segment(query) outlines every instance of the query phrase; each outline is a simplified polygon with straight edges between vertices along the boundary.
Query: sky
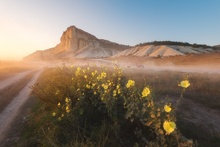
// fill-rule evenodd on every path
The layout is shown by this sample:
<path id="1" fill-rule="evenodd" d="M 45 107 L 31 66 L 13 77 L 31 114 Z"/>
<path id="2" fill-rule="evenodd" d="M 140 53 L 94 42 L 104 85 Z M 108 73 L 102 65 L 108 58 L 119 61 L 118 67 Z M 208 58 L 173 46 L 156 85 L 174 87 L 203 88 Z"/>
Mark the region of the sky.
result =
<path id="1" fill-rule="evenodd" d="M 145 42 L 158 41 L 178 41 L 192 43 L 212 45 L 216 45 L 220 44 L 220 0 L 0 0 L 0 60 L 19 60 L 37 50 L 44 50 L 55 46 L 60 42 L 60 38 L 62 34 L 68 27 L 73 25 L 87 32 L 92 34 L 98 38 L 107 40 L 127 45 L 134 45 Z"/>

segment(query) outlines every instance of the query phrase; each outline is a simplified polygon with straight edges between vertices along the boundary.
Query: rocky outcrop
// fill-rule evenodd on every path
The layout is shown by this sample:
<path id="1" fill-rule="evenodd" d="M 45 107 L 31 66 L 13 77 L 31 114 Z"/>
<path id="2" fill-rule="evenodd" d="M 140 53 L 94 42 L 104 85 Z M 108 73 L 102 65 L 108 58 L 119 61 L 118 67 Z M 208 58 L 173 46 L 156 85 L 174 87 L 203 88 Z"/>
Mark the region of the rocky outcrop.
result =
<path id="1" fill-rule="evenodd" d="M 56 48 L 55 48 L 57 52 L 68 51 L 74 51 L 74 52 L 83 48 L 88 45 L 92 44 L 92 45 L 98 42 L 98 39 L 94 36 L 84 31 L 79 29 L 74 26 L 72 26 L 68 28 L 67 29 L 63 34 L 60 39 L 60 44 L 58 44 Z"/>
<path id="2" fill-rule="evenodd" d="M 24 58 L 24 59 L 31 60 L 36 60 L 40 59 L 41 60 L 47 59 L 74 58 L 72 57 L 81 58 L 89 58 L 108 57 L 113 55 L 130 47 L 129 46 L 123 45 L 122 45 L 105 40 L 101 39 L 98 39 L 94 36 L 82 30 L 75 27 L 76 26 L 70 26 L 72 27 L 68 27 L 66 31 L 64 31 L 60 39 L 60 43 L 54 47 L 52 48 L 41 51 L 37 51 L 34 53 Z"/>

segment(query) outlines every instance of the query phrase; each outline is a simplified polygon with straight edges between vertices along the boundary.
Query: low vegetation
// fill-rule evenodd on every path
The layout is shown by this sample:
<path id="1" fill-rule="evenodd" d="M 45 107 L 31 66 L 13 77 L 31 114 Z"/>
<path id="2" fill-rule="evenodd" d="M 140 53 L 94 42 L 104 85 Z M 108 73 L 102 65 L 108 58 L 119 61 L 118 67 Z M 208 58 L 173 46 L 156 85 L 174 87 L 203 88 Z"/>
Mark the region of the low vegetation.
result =
<path id="1" fill-rule="evenodd" d="M 27 146 L 31 145 L 40 146 L 147 146 L 195 146 L 192 141 L 184 138 L 176 125 L 175 107 L 169 100 L 165 99 L 159 102 L 155 100 L 157 95 L 153 85 L 147 81 L 141 81 L 132 78 L 132 75 L 127 75 L 123 73 L 121 68 L 116 65 L 113 69 L 102 66 L 100 67 L 93 66 L 83 67 L 68 67 L 64 66 L 55 68 L 49 68 L 44 71 L 39 80 L 33 87 L 33 93 L 35 97 L 39 99 L 39 102 L 29 118 L 28 123 L 24 132 L 23 139 L 19 145 Z M 182 99 L 185 90 L 190 84 L 187 76 L 178 81 L 174 87 L 178 87 Z"/>
<path id="2" fill-rule="evenodd" d="M 191 82 L 190 88 L 184 93 L 184 98 L 200 104 L 208 108 L 219 109 L 220 111 L 220 102 L 219 98 L 220 94 L 220 89 L 219 91 L 220 83 L 219 74 L 217 73 L 188 73 L 188 77 L 190 82 Z M 126 75 L 132 77 L 138 82 L 140 82 L 144 79 L 152 88 L 153 89 L 156 96 L 155 99 L 159 99 L 159 100 L 164 97 L 168 97 L 176 99 L 179 95 L 181 93 L 181 89 L 180 88 L 176 86 L 180 80 L 184 78 L 184 77 L 187 73 L 172 71 L 162 71 L 158 72 L 150 71 L 144 70 L 146 71 L 137 71 L 133 70 L 128 72 L 130 73 Z"/>
<path id="3" fill-rule="evenodd" d="M 187 42 L 183 42 L 171 41 L 154 41 L 152 42 L 147 42 L 138 44 L 135 46 L 139 46 L 152 45 L 157 45 L 155 46 L 160 45 L 174 45 L 185 46 L 189 46 L 195 48 L 210 48 L 217 49 L 217 47 L 205 45 L 206 44 L 199 44 L 193 43 L 195 44 L 191 44 Z"/>

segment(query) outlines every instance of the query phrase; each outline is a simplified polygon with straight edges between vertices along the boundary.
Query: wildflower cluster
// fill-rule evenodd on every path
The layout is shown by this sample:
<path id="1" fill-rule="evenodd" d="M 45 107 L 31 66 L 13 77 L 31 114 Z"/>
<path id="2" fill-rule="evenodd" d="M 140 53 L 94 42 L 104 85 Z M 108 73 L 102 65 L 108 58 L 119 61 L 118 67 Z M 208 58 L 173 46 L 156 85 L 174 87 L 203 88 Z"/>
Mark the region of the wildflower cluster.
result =
<path id="1" fill-rule="evenodd" d="M 66 97 L 64 102 L 58 102 L 57 107 L 55 110 L 59 110 L 57 112 L 53 112 L 52 115 L 52 116 L 56 117 L 54 116 L 58 116 L 57 120 L 58 119 L 60 121 L 61 121 L 63 117 L 69 113 L 70 113 L 71 109 L 71 99 L 67 97 Z"/>
<path id="2" fill-rule="evenodd" d="M 128 83 L 126 85 L 127 88 L 129 88 L 135 85 L 135 81 L 131 80 L 128 80 Z"/>
<path id="3" fill-rule="evenodd" d="M 149 95 L 150 93 L 150 89 L 147 87 L 145 87 L 142 92 L 142 97 L 145 97 Z"/>
<path id="4" fill-rule="evenodd" d="M 117 64 L 112 68 L 108 68 L 104 66 L 98 67 L 95 65 L 90 66 L 80 67 L 69 66 L 71 67 L 48 68 L 44 73 L 44 76 L 49 77 L 44 83 L 38 83 L 33 87 L 33 91 L 45 104 L 49 113 L 50 117 L 52 117 L 56 125 L 60 123 L 60 126 L 55 128 L 63 129 L 63 126 L 68 126 L 63 134 L 68 134 L 70 129 L 72 132 L 72 136 L 76 135 L 79 131 L 84 130 L 88 131 L 94 128 L 94 127 L 102 125 L 103 122 L 109 123 L 115 127 L 114 132 L 118 133 L 112 136 L 119 137 L 115 140 L 121 140 L 118 138 L 127 138 L 125 134 L 117 131 L 127 131 L 119 128 L 123 128 L 125 123 L 129 126 L 136 126 L 125 128 L 132 132 L 136 132 L 133 134 L 127 134 L 133 137 L 138 132 L 142 132 L 135 136 L 135 137 L 139 138 L 141 143 L 147 145 L 146 142 L 141 141 L 144 138 L 148 138 L 147 134 L 154 134 L 154 140 L 152 140 L 157 142 L 159 146 L 165 146 L 169 141 L 166 136 L 171 136 L 177 140 L 174 141 L 178 142 L 179 138 L 176 138 L 175 131 L 177 128 L 175 122 L 175 115 L 171 103 L 164 103 L 162 106 L 156 103 L 153 96 L 151 87 L 146 84 L 139 84 L 132 79 L 128 79 L 123 75 L 122 70 Z M 178 84 L 185 89 L 191 84 L 186 80 Z M 126 141 L 120 141 L 124 146 L 127 146 Z M 55 124 L 51 124 L 48 128 L 50 128 Z M 142 125 L 138 125 L 139 122 Z"/>

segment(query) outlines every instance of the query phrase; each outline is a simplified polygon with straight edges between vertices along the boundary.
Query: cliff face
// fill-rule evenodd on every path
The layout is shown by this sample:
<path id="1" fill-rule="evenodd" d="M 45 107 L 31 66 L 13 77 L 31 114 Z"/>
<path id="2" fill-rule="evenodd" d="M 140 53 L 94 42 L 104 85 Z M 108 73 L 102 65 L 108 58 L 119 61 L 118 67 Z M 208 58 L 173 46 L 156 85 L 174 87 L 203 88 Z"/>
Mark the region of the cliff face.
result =
<path id="1" fill-rule="evenodd" d="M 98 39 L 94 36 L 82 30 L 75 27 L 76 26 L 70 26 L 72 27 L 68 27 L 66 31 L 64 31 L 60 39 L 60 43 L 54 47 L 46 50 L 41 51 L 37 51 L 34 53 L 24 58 L 25 59 L 32 60 L 32 59 L 36 60 L 47 59 L 68 58 L 74 57 L 83 58 L 87 58 L 87 57 L 91 58 L 104 57 L 108 57 L 113 55 L 125 49 L 129 48 L 129 46 L 121 45 L 106 40 Z"/>
<path id="2" fill-rule="evenodd" d="M 86 46 L 94 42 L 97 42 L 98 39 L 94 36 L 88 33 L 76 28 L 75 26 L 72 26 L 68 28 L 67 29 L 63 34 L 60 39 L 60 45 L 59 43 L 55 49 L 57 52 L 68 51 L 74 51 L 74 52 L 81 49 Z"/>

